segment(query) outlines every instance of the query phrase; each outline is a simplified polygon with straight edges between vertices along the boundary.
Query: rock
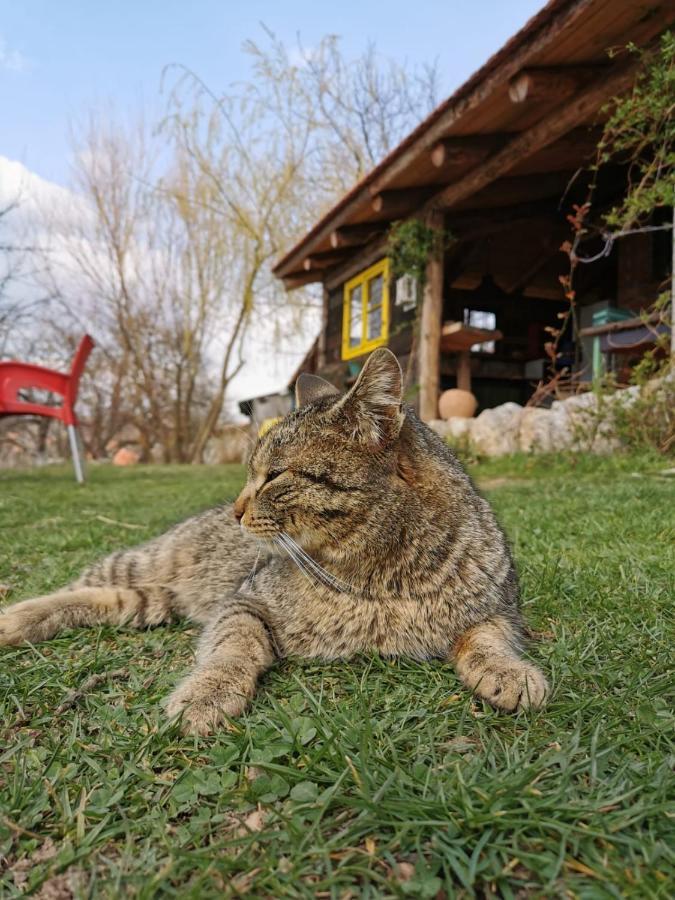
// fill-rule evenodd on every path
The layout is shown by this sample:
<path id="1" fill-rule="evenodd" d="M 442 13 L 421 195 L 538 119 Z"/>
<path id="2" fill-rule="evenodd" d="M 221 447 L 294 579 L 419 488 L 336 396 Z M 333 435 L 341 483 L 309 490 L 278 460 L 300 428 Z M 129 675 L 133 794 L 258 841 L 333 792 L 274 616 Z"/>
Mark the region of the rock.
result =
<path id="1" fill-rule="evenodd" d="M 470 418 L 454 417 L 448 420 L 433 420 L 428 423 L 429 427 L 431 428 L 451 446 L 456 448 L 460 447 L 464 448 L 471 441 L 471 429 L 477 420 Z"/>
<path id="2" fill-rule="evenodd" d="M 446 435 L 451 443 L 460 443 L 470 438 L 471 434 L 471 430 L 476 420 L 469 418 L 453 418 L 447 421 L 447 430 Z"/>
<path id="3" fill-rule="evenodd" d="M 553 452 L 570 449 L 574 448 L 574 433 L 570 417 L 564 403 L 555 401 L 552 405 L 549 411 L 550 419 L 549 418 L 550 450 Z"/>
<path id="4" fill-rule="evenodd" d="M 515 403 L 507 403 L 495 408 L 484 410 L 476 419 L 453 416 L 447 420 L 435 420 L 429 425 L 451 445 L 467 444 L 478 454 L 489 457 L 505 455 L 520 450 L 527 452 L 555 452 L 567 450 L 608 454 L 620 448 L 622 443 L 616 433 L 617 413 L 641 398 L 660 389 L 669 390 L 675 376 L 652 381 L 643 387 L 633 386 L 608 394 L 597 394 L 591 391 L 553 402 L 550 409 L 530 407 L 524 409 Z"/>
<path id="5" fill-rule="evenodd" d="M 485 410 L 472 422 L 470 430 L 470 441 L 477 453 L 488 457 L 505 455 L 516 452 L 519 448 L 519 441 L 520 421 L 524 409 L 517 403 L 509 402 L 494 408 Z"/>
<path id="6" fill-rule="evenodd" d="M 556 414 L 566 416 L 569 445 L 573 450 L 605 454 L 610 453 L 619 446 L 619 441 L 612 435 L 611 414 L 611 399 L 605 395 L 600 401 L 595 393 L 589 392 L 572 396 L 563 401 L 559 401 L 553 404 Z"/>
<path id="7" fill-rule="evenodd" d="M 477 406 L 477 398 L 469 391 L 458 389 L 450 389 L 443 392 L 439 399 L 439 412 L 441 419 L 448 420 L 454 417 L 461 418 L 470 418 L 474 416 Z"/>
<path id="8" fill-rule="evenodd" d="M 580 414 L 587 415 L 595 411 L 597 407 L 597 396 L 591 391 L 574 395 L 567 398 L 563 401 L 558 401 L 555 403 L 564 405 L 567 411 L 573 414 Z"/>
<path id="9" fill-rule="evenodd" d="M 450 426 L 448 421 L 441 419 L 437 419 L 435 420 L 431 420 L 427 423 L 429 428 L 430 428 L 442 438 L 446 438 L 449 434 Z"/>
<path id="10" fill-rule="evenodd" d="M 129 466 L 138 464 L 140 460 L 140 454 L 137 452 L 127 447 L 121 447 L 114 455 L 112 461 L 115 466 Z"/>
<path id="11" fill-rule="evenodd" d="M 553 416 L 550 410 L 531 407 L 523 410 L 520 423 L 520 428 L 518 440 L 520 450 L 527 453 L 534 452 L 550 452 L 555 442 L 553 431 Z"/>

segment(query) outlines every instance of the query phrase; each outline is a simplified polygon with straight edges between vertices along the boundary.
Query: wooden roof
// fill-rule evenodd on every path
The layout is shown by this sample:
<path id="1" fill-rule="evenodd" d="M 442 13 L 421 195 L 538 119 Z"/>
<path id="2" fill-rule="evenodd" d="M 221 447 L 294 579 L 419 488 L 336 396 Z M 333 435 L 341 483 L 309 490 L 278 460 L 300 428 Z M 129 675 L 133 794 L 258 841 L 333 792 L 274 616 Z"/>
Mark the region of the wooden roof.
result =
<path id="1" fill-rule="evenodd" d="M 446 212 L 450 229 L 460 237 L 476 228 L 477 220 L 516 208 L 525 216 L 536 213 L 537 203 L 553 196 L 560 196 L 572 172 L 587 162 L 596 144 L 600 111 L 610 98 L 631 88 L 638 63 L 634 55 L 623 53 L 610 58 L 607 50 L 631 43 L 648 47 L 675 19 L 675 4 L 670 0 L 552 0 L 499 51 L 331 209 L 276 265 L 273 272 L 290 288 L 325 279 L 337 267 L 349 262 L 365 244 L 382 236 L 392 220 L 437 209 Z"/>

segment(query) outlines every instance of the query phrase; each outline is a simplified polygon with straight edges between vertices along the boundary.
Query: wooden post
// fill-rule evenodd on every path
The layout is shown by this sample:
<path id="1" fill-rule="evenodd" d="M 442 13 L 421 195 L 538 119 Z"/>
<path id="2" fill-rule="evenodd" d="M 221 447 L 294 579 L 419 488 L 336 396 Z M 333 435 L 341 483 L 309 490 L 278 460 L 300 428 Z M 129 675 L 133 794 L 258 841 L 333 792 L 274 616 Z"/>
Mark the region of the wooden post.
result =
<path id="1" fill-rule="evenodd" d="M 318 339 L 317 358 L 317 367 L 318 371 L 322 371 L 326 364 L 326 334 L 328 321 L 329 303 L 329 291 L 324 283 L 322 295 L 322 305 L 321 328 Z"/>
<path id="2" fill-rule="evenodd" d="M 672 258 L 671 267 L 671 307 L 670 311 L 671 329 L 671 354 L 675 359 L 675 205 L 672 211 L 673 215 L 672 220 L 673 226 L 671 234 Z"/>
<path id="3" fill-rule="evenodd" d="M 470 350 L 462 351 L 458 354 L 456 378 L 457 380 L 457 388 L 466 391 L 471 392 L 471 377 Z"/>
<path id="4" fill-rule="evenodd" d="M 443 269 L 443 252 L 432 258 L 427 263 L 426 278 L 421 315 L 421 328 L 419 350 L 420 418 L 426 422 L 438 418 L 438 401 L 440 382 L 440 345 L 442 317 Z M 427 224 L 431 227 L 439 230 L 443 229 L 444 219 L 442 213 L 434 210 L 427 218 Z"/>

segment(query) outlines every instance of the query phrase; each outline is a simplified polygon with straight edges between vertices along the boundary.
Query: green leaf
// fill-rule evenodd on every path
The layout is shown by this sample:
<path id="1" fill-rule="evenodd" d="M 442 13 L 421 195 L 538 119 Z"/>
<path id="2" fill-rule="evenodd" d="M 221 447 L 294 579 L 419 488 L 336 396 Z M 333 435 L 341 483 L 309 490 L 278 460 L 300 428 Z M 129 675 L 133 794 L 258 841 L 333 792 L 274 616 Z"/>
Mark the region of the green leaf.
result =
<path id="1" fill-rule="evenodd" d="M 317 799 L 319 791 L 317 786 L 314 782 L 304 781 L 293 786 L 290 792 L 291 799 L 297 802 L 306 803 L 313 802 Z"/>

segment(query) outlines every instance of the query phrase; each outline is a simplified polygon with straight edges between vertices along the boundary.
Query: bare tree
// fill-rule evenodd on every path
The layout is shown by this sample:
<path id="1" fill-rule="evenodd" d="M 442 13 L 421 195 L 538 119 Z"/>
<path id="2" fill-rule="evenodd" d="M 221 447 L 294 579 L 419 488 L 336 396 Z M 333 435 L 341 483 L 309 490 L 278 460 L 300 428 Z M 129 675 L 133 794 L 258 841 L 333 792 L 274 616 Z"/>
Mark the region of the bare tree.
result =
<path id="1" fill-rule="evenodd" d="M 214 94 L 195 74 L 177 65 L 167 69 L 167 111 L 159 127 L 124 129 L 113 118 L 94 117 L 77 141 L 76 185 L 84 200 L 84 212 L 59 240 L 74 271 L 60 291 L 72 317 L 95 332 L 100 352 L 83 399 L 97 436 L 89 446 L 96 453 L 124 423 L 135 425 L 145 458 L 160 452 L 164 461 L 202 461 L 207 443 L 221 420 L 229 387 L 244 362 L 242 344 L 253 323 L 273 341 L 297 329 L 307 307 L 316 306 L 309 292 L 280 303 L 280 287 L 271 274 L 271 263 L 328 205 L 397 141 L 435 102 L 435 69 L 413 74 L 393 63 L 382 66 L 371 46 L 354 64 L 342 58 L 336 38 L 328 38 L 294 65 L 284 46 L 269 34 L 269 47 L 247 46 L 255 61 L 254 80 L 225 95 Z"/>
<path id="2" fill-rule="evenodd" d="M 295 47 L 291 49 L 266 28 L 266 43 L 250 41 L 244 46 L 254 61 L 254 78 L 248 88 L 287 129 L 301 128 L 309 133 L 305 173 L 312 181 L 316 197 L 330 202 L 349 188 L 387 155 L 438 103 L 438 73 L 436 64 L 413 67 L 380 57 L 372 43 L 355 59 L 347 59 L 340 48 L 340 37 L 333 35 L 326 36 L 313 48 L 305 48 L 299 38 Z"/>
<path id="3" fill-rule="evenodd" d="M 21 202 L 21 191 L 0 208 L 0 357 L 13 353 L 19 353 L 30 347 L 36 336 L 31 325 L 36 320 L 38 312 L 51 298 L 51 293 L 43 289 L 40 276 L 45 264 L 45 249 L 38 244 L 24 226 L 17 224 L 16 218 Z"/>
<path id="4" fill-rule="evenodd" d="M 279 166 L 278 147 L 260 134 L 256 114 L 239 111 L 237 125 L 223 100 L 204 107 L 202 87 L 191 81 L 189 91 L 172 95 L 169 115 L 153 137 L 141 126 L 127 134 L 118 126 L 93 119 L 79 146 L 77 184 L 91 209 L 65 241 L 86 297 L 69 298 L 71 313 L 95 325 L 101 352 L 95 388 L 117 404 L 118 412 L 137 428 L 144 456 L 159 448 L 165 461 L 201 461 L 207 443 L 222 415 L 228 386 L 243 364 L 241 345 L 255 308 L 271 305 L 271 296 L 279 290 L 269 273 L 269 263 L 280 247 L 279 240 L 294 184 L 293 163 Z"/>

